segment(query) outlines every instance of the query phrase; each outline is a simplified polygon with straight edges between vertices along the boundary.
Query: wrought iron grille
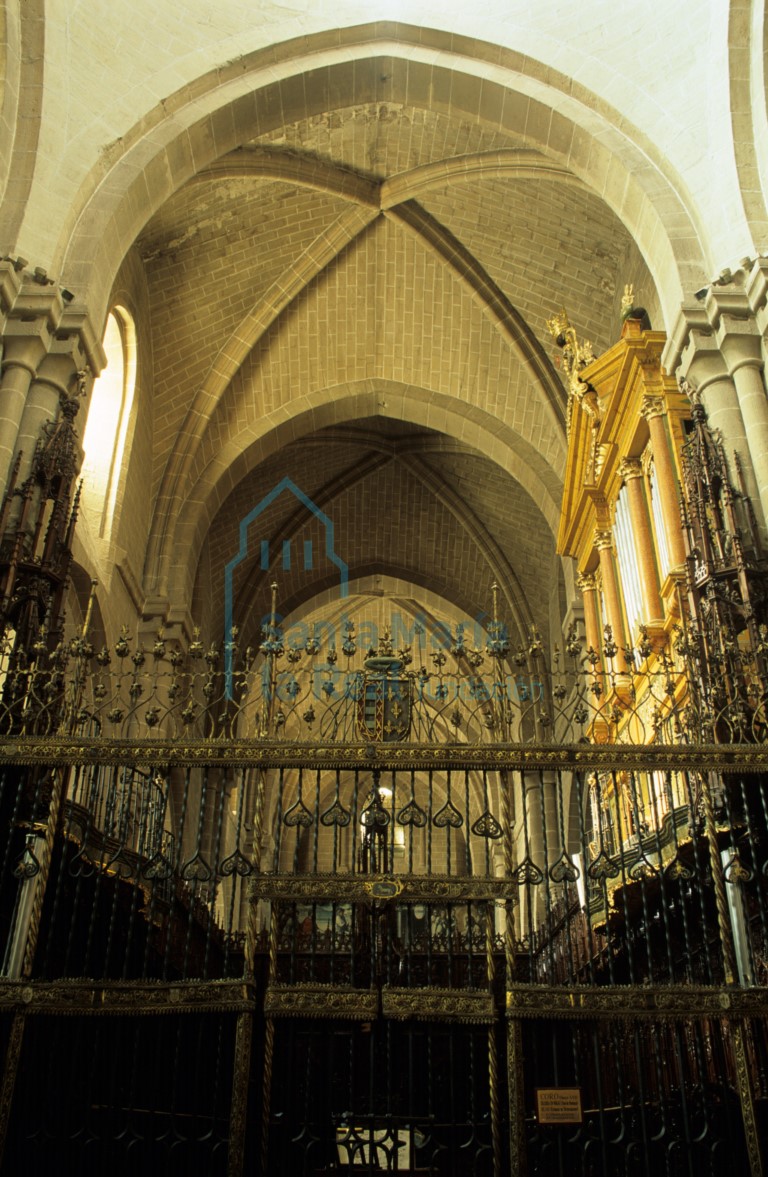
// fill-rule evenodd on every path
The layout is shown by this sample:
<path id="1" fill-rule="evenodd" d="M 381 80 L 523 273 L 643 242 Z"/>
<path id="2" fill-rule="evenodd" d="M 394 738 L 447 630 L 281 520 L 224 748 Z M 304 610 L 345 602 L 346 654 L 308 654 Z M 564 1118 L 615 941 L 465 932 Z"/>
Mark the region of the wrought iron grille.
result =
<path id="1" fill-rule="evenodd" d="M 396 652 L 397 672 L 372 674 L 365 663 L 377 661 L 358 649 L 353 624 L 341 650 L 314 637 L 287 648 L 280 630 L 269 630 L 259 650 L 238 651 L 235 634 L 224 650 L 196 639 L 185 654 L 159 633 L 150 651 L 123 634 L 112 649 L 95 650 L 86 636 L 47 649 L 44 644 L 30 655 L 6 637 L 1 663 L 0 737 L 98 739 L 222 740 L 291 743 L 395 742 L 478 746 L 491 743 L 568 745 L 586 740 L 630 745 L 763 743 L 767 730 L 764 660 L 768 633 L 763 625 L 754 644 L 740 643 L 728 632 L 729 650 L 719 657 L 720 679 L 701 674 L 703 636 L 697 626 L 676 627 L 670 642 L 661 645 L 641 633 L 638 646 L 624 652 L 633 673 L 619 672 L 604 654 L 616 649 L 607 630 L 605 650 L 585 649 L 573 631 L 549 665 L 536 632 L 515 650 L 502 626 L 483 649 L 467 647 L 461 625 L 436 648 L 420 650 L 416 667 L 410 646 Z M 708 658 L 717 653 L 708 642 Z"/>
<path id="2" fill-rule="evenodd" d="M 366 689 L 370 655 L 337 687 L 335 663 L 318 671 L 319 646 L 292 653 L 267 648 L 228 681 L 217 652 L 197 644 L 185 659 L 161 637 L 146 654 L 122 637 L 109 660 L 83 639 L 6 673 L 0 742 L 0 925 L 4 934 L 0 1013 L 5 1039 L 5 1171 L 22 1155 L 48 1167 L 63 1155 L 129 1173 L 138 1157 L 160 1173 L 425 1171 L 439 1174 L 644 1172 L 719 1172 L 725 1150 L 759 1172 L 765 1092 L 765 984 L 768 965 L 768 802 L 762 702 L 755 690 L 757 663 L 716 711 L 690 675 L 686 636 L 671 651 L 644 649 L 627 677 L 573 639 L 546 673 L 534 638 L 509 689 L 501 686 L 515 657 L 500 636 L 472 663 L 459 647 L 410 672 L 406 651 L 377 651 L 375 693 Z M 579 1091 L 580 1120 L 550 1124 L 537 1105 L 537 1091 Z M 46 1091 L 67 1087 L 54 1112 L 35 1099 L 33 1079 L 46 1057 Z"/>

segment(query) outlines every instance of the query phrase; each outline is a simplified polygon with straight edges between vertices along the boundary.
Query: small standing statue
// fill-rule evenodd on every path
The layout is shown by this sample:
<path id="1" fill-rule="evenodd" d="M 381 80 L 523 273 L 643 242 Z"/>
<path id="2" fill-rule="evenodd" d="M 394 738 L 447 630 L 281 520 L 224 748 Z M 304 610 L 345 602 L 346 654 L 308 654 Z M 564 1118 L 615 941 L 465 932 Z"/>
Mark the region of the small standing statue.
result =
<path id="1" fill-rule="evenodd" d="M 574 403 L 578 405 L 589 417 L 592 432 L 585 475 L 587 482 L 592 483 L 596 480 L 599 471 L 601 459 L 598 437 L 602 416 L 602 410 L 596 390 L 589 382 L 583 379 L 582 372 L 595 360 L 591 342 L 586 340 L 580 342 L 564 308 L 547 321 L 547 326 L 556 343 L 562 350 L 562 363 L 567 375 L 569 392 L 567 419 L 567 432 L 570 437 Z"/>
<path id="2" fill-rule="evenodd" d="M 628 320 L 637 321 L 641 331 L 649 331 L 652 329 L 650 320 L 647 311 L 642 307 L 634 306 L 634 290 L 632 284 L 626 284 L 624 290 L 621 302 L 621 319 L 622 325 Z"/>
<path id="3" fill-rule="evenodd" d="M 563 308 L 547 321 L 547 326 L 556 343 L 562 350 L 562 363 L 567 376 L 569 391 L 569 411 L 568 418 L 570 426 L 571 406 L 574 400 L 598 424 L 601 414 L 599 401 L 595 388 L 581 377 L 581 371 L 594 361 L 594 356 L 591 342 L 587 340 L 579 341 L 575 331 L 568 318 L 567 312 Z"/>

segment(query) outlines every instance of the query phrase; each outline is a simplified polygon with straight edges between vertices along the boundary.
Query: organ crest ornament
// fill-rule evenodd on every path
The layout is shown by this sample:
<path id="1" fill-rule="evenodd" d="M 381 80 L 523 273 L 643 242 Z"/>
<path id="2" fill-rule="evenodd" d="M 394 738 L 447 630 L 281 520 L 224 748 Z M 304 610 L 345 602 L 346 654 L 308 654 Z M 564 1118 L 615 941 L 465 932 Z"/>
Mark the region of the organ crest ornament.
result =
<path id="1" fill-rule="evenodd" d="M 571 415 L 574 401 L 592 418 L 595 427 L 600 423 L 601 411 L 598 396 L 591 384 L 583 379 L 581 373 L 595 358 L 590 340 L 580 340 L 568 317 L 566 310 L 562 308 L 545 323 L 548 329 L 562 353 L 562 365 L 566 374 L 569 393 L 568 416 L 568 431 L 570 432 Z"/>

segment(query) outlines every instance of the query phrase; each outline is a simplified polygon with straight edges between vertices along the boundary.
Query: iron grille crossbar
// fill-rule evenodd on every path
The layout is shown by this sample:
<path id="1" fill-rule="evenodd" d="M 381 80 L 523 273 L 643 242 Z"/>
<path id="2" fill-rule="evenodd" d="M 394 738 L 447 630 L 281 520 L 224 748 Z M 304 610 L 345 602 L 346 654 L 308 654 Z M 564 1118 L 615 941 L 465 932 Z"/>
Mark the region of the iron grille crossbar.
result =
<path id="1" fill-rule="evenodd" d="M 711 1017 L 725 1019 L 768 1016 L 768 986 L 747 989 L 725 986 L 626 986 L 605 987 L 514 984 L 506 990 L 506 1017 L 513 1019 L 594 1019 L 631 1018 L 670 1019 Z M 255 1012 L 263 1004 L 255 985 L 240 981 L 152 983 L 109 983 L 72 980 L 53 984 L 40 982 L 3 980 L 0 984 L 0 1012 L 18 1010 L 29 1016 L 63 1015 L 134 1016 L 191 1013 Z M 269 1016 L 346 1017 L 362 1020 L 378 1016 L 378 995 L 375 991 L 349 989 L 320 985 L 269 986 L 264 998 L 264 1009 Z M 385 987 L 381 993 L 385 1016 L 433 1018 L 437 1020 L 493 1020 L 493 995 L 486 991 L 427 989 L 411 990 Z M 334 999 L 343 999 L 343 1010 Z"/>
<path id="2" fill-rule="evenodd" d="M 366 768 L 373 767 L 426 770 L 451 768 L 595 770 L 643 770 L 690 769 L 723 772 L 764 772 L 768 767 L 768 745 L 671 744 L 636 745 L 579 743 L 555 747 L 546 744 L 446 745 L 413 745 L 306 743 L 212 740 L 180 742 L 163 739 L 119 740 L 68 737 L 60 738 L 0 738 L 0 764 L 60 766 L 98 764 L 118 766 L 144 764 L 186 766 L 236 765 L 259 768 Z"/>
<path id="3" fill-rule="evenodd" d="M 128 1015 L 133 1016 L 190 1013 L 232 1013 L 252 1011 L 257 1008 L 257 995 L 255 986 L 242 980 L 205 982 L 144 983 L 135 981 L 128 983 L 69 980 L 53 983 L 37 982 L 25 980 L 13 981 L 3 979 L 0 983 L 0 1012 L 18 1010 L 27 1015 Z"/>
<path id="4" fill-rule="evenodd" d="M 655 1020 L 687 1018 L 725 1018 L 766 1017 L 768 1013 L 768 987 L 762 986 L 749 989 L 719 986 L 647 986 L 625 985 L 600 987 L 578 986 L 570 987 L 519 984 L 509 987 L 506 996 L 506 1012 L 509 1019 L 575 1019 L 647 1018 Z"/>
<path id="5" fill-rule="evenodd" d="M 398 903 L 471 902 L 493 900 L 517 899 L 518 885 L 509 879 L 443 875 L 421 876 L 394 875 L 375 881 L 361 876 L 264 874 L 251 879 L 251 898 L 294 900 L 299 902 L 324 901 L 373 903 L 381 900 L 396 899 Z"/>

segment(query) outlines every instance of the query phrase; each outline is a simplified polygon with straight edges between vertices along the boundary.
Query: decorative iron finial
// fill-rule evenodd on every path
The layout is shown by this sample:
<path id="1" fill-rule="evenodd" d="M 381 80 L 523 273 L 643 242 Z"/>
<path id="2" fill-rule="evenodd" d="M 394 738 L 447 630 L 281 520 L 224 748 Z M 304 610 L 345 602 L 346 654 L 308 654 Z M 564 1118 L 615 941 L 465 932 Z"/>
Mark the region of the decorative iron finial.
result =
<path id="1" fill-rule="evenodd" d="M 700 405 L 700 395 L 697 388 L 685 377 L 679 379 L 678 384 L 681 393 L 688 398 L 692 405 Z"/>
<path id="2" fill-rule="evenodd" d="M 85 397 L 88 391 L 88 382 L 92 375 L 90 368 L 87 364 L 83 369 L 78 370 L 75 375 L 76 388 L 74 396 Z"/>
<path id="3" fill-rule="evenodd" d="M 367 670 L 372 670 L 376 672 L 382 672 L 386 670 L 400 670 L 404 663 L 401 652 L 395 653 L 391 638 L 391 628 L 387 625 L 379 637 L 377 648 L 371 647 L 368 651 L 366 659 L 364 664 Z"/>
<path id="4" fill-rule="evenodd" d="M 391 657 L 393 654 L 393 648 L 391 638 L 391 630 L 389 626 L 386 626 L 383 631 L 379 639 L 377 652 L 379 656 Z"/>

